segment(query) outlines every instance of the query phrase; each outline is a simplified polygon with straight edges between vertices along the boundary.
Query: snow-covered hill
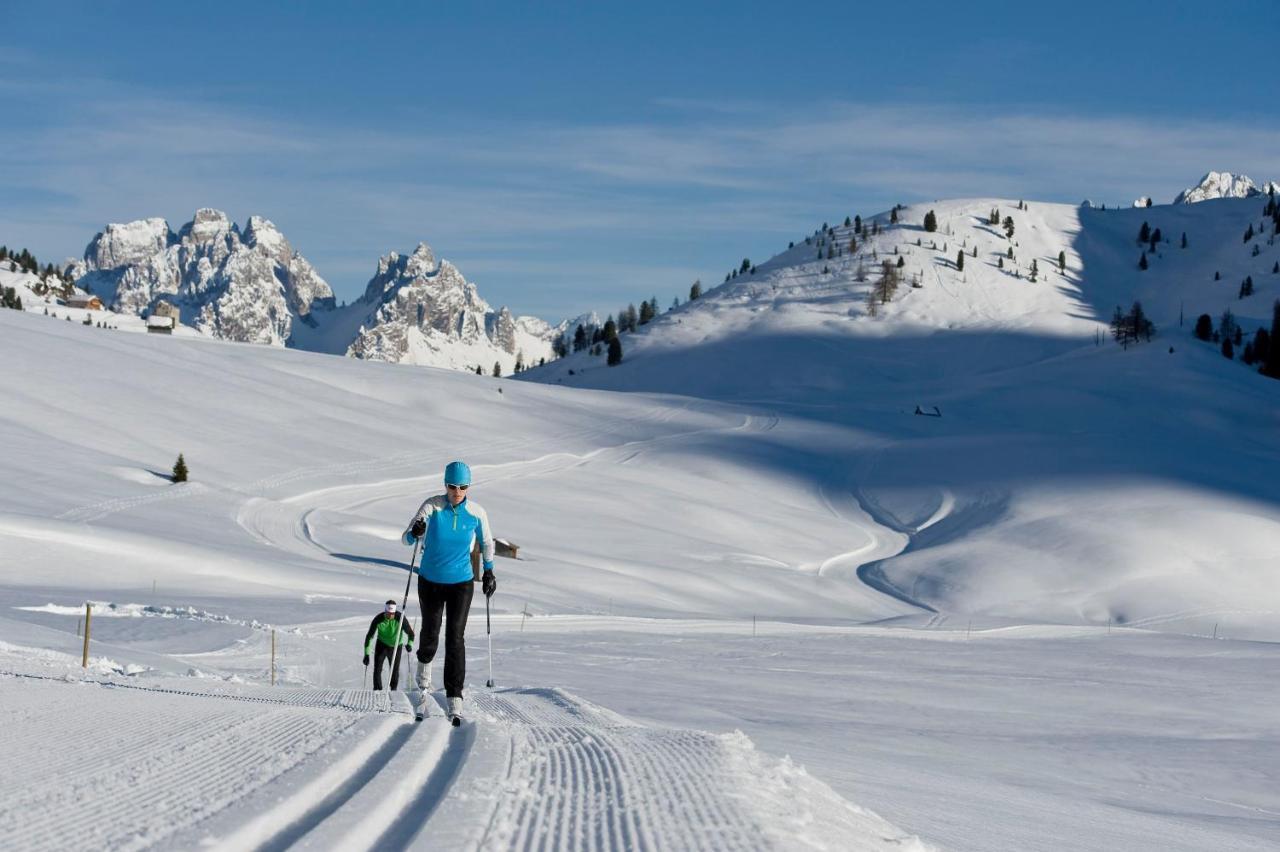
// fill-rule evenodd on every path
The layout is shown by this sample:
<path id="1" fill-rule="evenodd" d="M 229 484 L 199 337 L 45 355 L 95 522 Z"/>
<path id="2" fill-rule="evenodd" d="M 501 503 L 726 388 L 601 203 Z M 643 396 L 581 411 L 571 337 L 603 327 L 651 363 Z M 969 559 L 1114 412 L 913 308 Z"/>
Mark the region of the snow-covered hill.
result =
<path id="1" fill-rule="evenodd" d="M 621 366 L 581 352 L 515 381 L 208 339 L 116 334 L 31 309 L 0 315 L 0 764 L 25 768 L 0 778 L 0 847 L 131 847 L 879 849 L 1271 849 L 1280 802 L 1280 743 L 1274 732 L 1280 509 L 1272 483 L 1280 471 L 1280 386 L 1189 335 L 1196 314 L 1231 307 L 1249 331 L 1269 320 L 1278 256 L 1261 219 L 1261 198 L 1112 211 L 992 199 L 935 202 L 866 220 L 876 234 L 824 230 L 624 338 Z M 415 726 L 402 701 L 363 688 L 362 642 L 372 614 L 406 587 L 402 525 L 452 458 L 469 460 L 496 533 L 520 545 L 520 560 L 501 559 L 491 614 L 477 594 L 468 627 L 467 725 L 452 733 L 438 716 Z M 405 352 L 460 328 L 482 346 L 479 295 L 427 249 L 383 260 L 375 296 L 361 310 L 313 308 L 292 334 L 365 327 L 372 348 L 399 346 L 389 322 L 406 321 Z M 1111 311 L 1140 297 L 1157 326 L 1156 339 L 1123 350 L 1105 337 Z M 884 259 L 904 278 L 890 300 L 869 304 Z M 94 606 L 88 668 L 80 668 L 85 601 Z M 174 486 L 166 474 L 181 451 L 192 479 Z M 1252 274 L 1256 295 L 1239 298 L 1243 276 Z M 1162 237 L 1138 245 L 1142 223 Z"/>
<path id="2" fill-rule="evenodd" d="M 800 480 L 821 483 L 839 517 L 869 516 L 899 537 L 879 558 L 862 563 L 861 576 L 902 598 L 942 610 L 1093 622 L 1152 620 L 1200 631 L 1228 612 L 1273 636 L 1280 592 L 1268 567 L 1280 541 L 1280 515 L 1269 485 L 1280 473 L 1280 450 L 1254 441 L 1252 424 L 1280 422 L 1280 385 L 1190 336 L 1197 314 L 1232 311 L 1247 337 L 1270 324 L 1280 276 L 1272 272 L 1280 256 L 1259 198 L 1110 211 L 989 198 L 916 205 L 866 221 L 879 235 L 855 235 L 845 226 L 821 232 L 623 338 L 624 362 L 613 368 L 583 352 L 530 372 L 528 379 L 573 386 L 674 393 L 759 406 L 815 430 L 809 442 L 796 441 L 783 470 Z M 1111 314 L 1139 299 L 1158 328 L 1155 340 L 1122 350 L 1108 336 Z M 905 281 L 888 303 L 868 302 L 886 259 Z M 1136 241 L 1144 221 L 1163 235 L 1154 248 Z M 834 425 L 857 433 L 837 443 L 824 433 Z M 1174 527 L 1151 533 L 1156 517 L 1178 519 Z M 1253 297 L 1238 296 L 1246 274 L 1256 283 Z M 939 227 L 928 233 L 920 224 L 932 209 Z M 1012 240 L 1002 228 L 1006 215 L 1014 220 Z M 1264 236 L 1241 241 L 1250 224 Z"/>

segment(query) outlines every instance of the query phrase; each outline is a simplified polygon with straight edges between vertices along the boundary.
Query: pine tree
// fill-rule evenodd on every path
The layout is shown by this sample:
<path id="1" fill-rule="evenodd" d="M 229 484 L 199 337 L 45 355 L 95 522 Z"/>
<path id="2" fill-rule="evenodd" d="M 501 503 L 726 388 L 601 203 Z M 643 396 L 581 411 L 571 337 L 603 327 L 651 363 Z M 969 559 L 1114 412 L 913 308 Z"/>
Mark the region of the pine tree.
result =
<path id="1" fill-rule="evenodd" d="M 1280 300 L 1276 300 L 1273 305 L 1273 318 L 1268 338 L 1270 343 L 1266 348 L 1265 358 L 1261 372 L 1273 378 L 1280 378 Z"/>
<path id="2" fill-rule="evenodd" d="M 1010 216 L 1006 216 L 1003 223 L 1006 237 L 1011 240 L 1015 231 L 1015 224 L 1013 218 Z"/>
<path id="3" fill-rule="evenodd" d="M 609 342 L 618 337 L 618 325 L 611 314 L 607 319 L 603 329 L 602 342 Z"/>
<path id="4" fill-rule="evenodd" d="M 188 469 L 182 453 L 180 453 L 172 469 L 172 482 L 177 483 L 188 481 Z"/>
<path id="5" fill-rule="evenodd" d="M 1247 243 L 1254 238 L 1255 234 L 1251 222 L 1243 237 L 1243 242 Z"/>
<path id="6" fill-rule="evenodd" d="M 1151 236 L 1151 230 L 1148 222 L 1144 221 L 1139 231 L 1138 240 L 1139 243 L 1149 243 Z"/>
<path id="7" fill-rule="evenodd" d="M 698 299 L 702 294 L 702 286 L 700 280 L 695 280 L 690 289 L 689 296 L 690 301 Z"/>
<path id="8" fill-rule="evenodd" d="M 495 360 L 492 370 L 492 377 L 501 377 L 501 366 L 499 362 Z"/>
<path id="9" fill-rule="evenodd" d="M 1013 260 L 1015 256 L 1014 251 L 1012 246 L 1008 246 L 1007 253 L 1006 255 L 1008 259 Z"/>
<path id="10" fill-rule="evenodd" d="M 654 316 L 652 303 L 646 301 L 642 303 L 639 315 L 639 324 L 644 325 L 648 324 Z"/>
<path id="11" fill-rule="evenodd" d="M 1127 346 L 1130 341 L 1130 328 L 1126 318 L 1120 306 L 1117 305 L 1113 314 L 1110 325 L 1112 335 L 1115 340 L 1127 349 Z"/>
<path id="12" fill-rule="evenodd" d="M 1143 251 L 1138 264 L 1138 268 L 1141 270 L 1147 270 L 1149 265 L 1148 264 L 1147 255 L 1146 251 Z"/>
<path id="13" fill-rule="evenodd" d="M 1218 331 L 1222 339 L 1229 339 L 1234 336 L 1237 325 L 1233 313 L 1227 308 L 1223 313 L 1219 320 Z"/>
<path id="14" fill-rule="evenodd" d="M 1150 248 L 1151 252 L 1155 252 L 1158 244 L 1162 239 L 1161 229 L 1157 228 L 1152 231 L 1150 242 Z"/>
<path id="15" fill-rule="evenodd" d="M 850 227 L 852 223 L 850 217 L 846 216 L 845 220 L 844 221 L 844 227 Z"/>
<path id="16" fill-rule="evenodd" d="M 1065 273 L 1066 259 L 1065 251 L 1060 250 L 1058 257 L 1058 262 L 1060 269 L 1060 273 Z"/>
<path id="17" fill-rule="evenodd" d="M 1215 271 L 1214 279 L 1215 281 L 1220 280 L 1220 271 Z"/>
<path id="18" fill-rule="evenodd" d="M 851 237 L 849 243 L 848 248 L 848 252 L 851 254 L 855 253 L 857 249 L 857 242 L 855 237 Z"/>
<path id="19" fill-rule="evenodd" d="M 928 232 L 936 232 L 937 228 L 937 219 L 934 211 L 930 210 L 924 217 L 923 227 Z"/>
<path id="20" fill-rule="evenodd" d="M 897 224 L 899 220 L 898 217 L 898 208 L 895 204 L 895 207 L 891 209 L 890 224 Z"/>
<path id="21" fill-rule="evenodd" d="M 862 221 L 860 215 L 855 215 L 854 220 L 854 233 L 858 235 L 862 235 Z"/>
<path id="22" fill-rule="evenodd" d="M 1259 362 L 1265 363 L 1269 355 L 1270 345 L 1271 340 L 1268 331 L 1264 328 L 1259 328 L 1255 334 L 1252 346 L 1255 360 Z"/>
<path id="23" fill-rule="evenodd" d="M 607 361 L 608 366 L 615 366 L 621 362 L 623 356 L 621 343 L 619 338 L 615 337 L 609 342 Z"/>
<path id="24" fill-rule="evenodd" d="M 586 331 L 583 325 L 579 324 L 576 328 L 573 339 L 573 351 L 576 352 L 580 351 L 588 345 Z"/>
<path id="25" fill-rule="evenodd" d="M 524 371 L 525 368 L 522 350 L 518 352 L 514 372 L 518 373 Z"/>
<path id="26" fill-rule="evenodd" d="M 1229 359 L 1234 359 L 1234 349 L 1231 338 L 1225 336 L 1222 341 L 1221 349 L 1223 356 Z"/>
<path id="27" fill-rule="evenodd" d="M 960 250 L 957 255 L 956 262 L 956 266 L 958 271 L 963 271 L 964 267 L 965 254 L 963 250 Z"/>
<path id="28" fill-rule="evenodd" d="M 905 266 L 905 256 L 899 256 L 897 263 L 897 267 L 900 269 Z"/>
<path id="29" fill-rule="evenodd" d="M 483 371 L 481 366 L 480 365 L 476 365 L 475 370 L 476 371 L 474 371 L 476 375 L 483 375 Z"/>
<path id="30" fill-rule="evenodd" d="M 1004 258 L 999 256 L 998 261 L 998 268 L 1003 269 L 1004 267 Z"/>
<path id="31" fill-rule="evenodd" d="M 1181 248 L 1185 250 L 1188 246 L 1188 242 L 1187 239 L 1186 232 L 1183 232 L 1181 238 Z"/>
<path id="32" fill-rule="evenodd" d="M 1241 284 L 1239 294 L 1239 298 L 1242 299 L 1252 295 L 1254 291 L 1253 284 L 1251 276 L 1247 276 Z"/>
<path id="33" fill-rule="evenodd" d="M 1211 340 L 1213 332 L 1212 318 L 1207 313 L 1199 315 L 1194 330 L 1194 336 L 1201 340 L 1206 341 Z"/>

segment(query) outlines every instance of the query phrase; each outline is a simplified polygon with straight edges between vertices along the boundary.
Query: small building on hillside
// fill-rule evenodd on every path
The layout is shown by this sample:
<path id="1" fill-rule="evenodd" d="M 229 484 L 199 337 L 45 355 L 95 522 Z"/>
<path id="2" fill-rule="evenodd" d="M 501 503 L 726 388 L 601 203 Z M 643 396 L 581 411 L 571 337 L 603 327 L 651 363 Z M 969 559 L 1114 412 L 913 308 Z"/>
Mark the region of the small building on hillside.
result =
<path id="1" fill-rule="evenodd" d="M 148 333 L 172 334 L 176 324 L 175 318 L 168 316 L 160 316 L 153 314 L 146 319 L 146 329 Z"/>
<path id="2" fill-rule="evenodd" d="M 103 310 L 104 307 L 102 302 L 98 297 L 91 294 L 77 293 L 66 300 L 67 307 L 92 310 Z"/>
<path id="3" fill-rule="evenodd" d="M 180 312 L 179 308 L 172 304 L 162 300 L 157 302 L 150 313 L 153 316 L 172 317 L 175 325 L 181 322 Z"/>

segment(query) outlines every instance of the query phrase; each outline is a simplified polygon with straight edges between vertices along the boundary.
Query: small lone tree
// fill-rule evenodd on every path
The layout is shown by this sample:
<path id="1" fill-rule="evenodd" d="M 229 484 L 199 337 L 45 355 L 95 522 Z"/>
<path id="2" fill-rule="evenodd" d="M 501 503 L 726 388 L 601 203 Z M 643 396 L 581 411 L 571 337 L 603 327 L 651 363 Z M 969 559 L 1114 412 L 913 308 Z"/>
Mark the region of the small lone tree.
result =
<path id="1" fill-rule="evenodd" d="M 499 362 L 495 360 L 492 370 L 492 377 L 501 377 L 501 366 Z"/>
<path id="2" fill-rule="evenodd" d="M 937 228 L 937 219 L 934 211 L 930 210 L 925 214 L 923 225 L 924 229 L 928 232 L 936 232 Z"/>
<path id="3" fill-rule="evenodd" d="M 1185 250 L 1188 246 L 1187 236 L 1185 232 L 1182 232 L 1181 239 L 1181 248 Z"/>
<path id="4" fill-rule="evenodd" d="M 956 260 L 956 266 L 958 271 L 963 271 L 964 267 L 965 257 L 964 251 L 962 250 L 958 252 Z"/>
<path id="5" fill-rule="evenodd" d="M 1141 270 L 1147 270 L 1149 265 L 1148 263 L 1146 251 L 1143 251 L 1138 264 L 1138 268 Z"/>
<path id="6" fill-rule="evenodd" d="M 188 469 L 182 453 L 180 453 L 172 469 L 172 482 L 177 483 L 188 481 Z"/>
<path id="7" fill-rule="evenodd" d="M 1011 240 L 1015 231 L 1015 226 L 1013 218 L 1010 216 L 1006 216 L 1003 223 L 1006 237 Z"/>
<path id="8" fill-rule="evenodd" d="M 608 349 L 607 362 L 607 366 L 615 366 L 621 363 L 623 357 L 622 346 L 619 338 L 615 337 L 610 340 Z"/>
<path id="9" fill-rule="evenodd" d="M 1149 243 L 1151 236 L 1151 229 L 1148 222 L 1144 221 L 1140 229 L 1137 240 L 1140 243 Z"/>
<path id="10" fill-rule="evenodd" d="M 691 286 L 689 294 L 689 299 L 690 301 L 698 299 L 702 294 L 702 286 L 700 280 L 695 280 Z"/>
<path id="11" fill-rule="evenodd" d="M 1060 250 L 1058 257 L 1058 263 L 1060 268 L 1060 272 L 1065 273 L 1066 259 L 1065 250 Z"/>
<path id="12" fill-rule="evenodd" d="M 1221 351 L 1224 357 L 1228 359 L 1234 360 L 1234 349 L 1231 337 L 1224 337 L 1222 340 Z"/>

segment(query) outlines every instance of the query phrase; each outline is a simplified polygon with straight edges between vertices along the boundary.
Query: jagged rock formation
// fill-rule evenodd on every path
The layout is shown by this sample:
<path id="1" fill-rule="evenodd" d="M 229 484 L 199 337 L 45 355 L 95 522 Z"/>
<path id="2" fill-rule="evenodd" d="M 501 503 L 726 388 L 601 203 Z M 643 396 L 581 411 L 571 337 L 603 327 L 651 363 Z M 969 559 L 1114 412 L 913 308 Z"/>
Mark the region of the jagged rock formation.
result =
<path id="1" fill-rule="evenodd" d="M 1198 184 L 1183 191 L 1174 200 L 1174 204 L 1192 203 L 1219 198 L 1245 198 L 1266 194 L 1273 191 L 1280 192 L 1280 184 L 1268 181 L 1261 189 L 1248 177 L 1244 175 L 1236 176 L 1229 172 L 1209 171 Z"/>
<path id="2" fill-rule="evenodd" d="M 519 360 L 526 366 L 551 357 L 554 332 L 544 321 L 533 317 L 514 317 L 506 306 L 494 311 L 478 294 L 476 288 L 449 261 L 437 261 L 429 245 L 421 242 L 411 255 L 390 254 L 380 259 L 377 272 L 367 285 L 364 296 L 350 307 L 368 314 L 346 351 L 350 356 L 364 359 L 468 369 L 478 366 L 487 374 L 496 361 L 505 375 L 513 370 Z"/>
<path id="3" fill-rule="evenodd" d="M 99 296 L 110 309 L 137 314 L 149 312 L 161 299 L 178 307 L 182 321 L 214 337 L 241 342 L 284 345 L 290 340 L 296 321 L 311 322 L 313 308 L 333 308 L 333 292 L 305 258 L 298 254 L 270 221 L 256 216 L 250 218 L 243 232 L 221 211 L 202 207 L 175 235 L 164 219 L 154 218 L 123 224 L 110 224 L 89 243 L 82 260 L 72 268 L 77 285 Z"/>

